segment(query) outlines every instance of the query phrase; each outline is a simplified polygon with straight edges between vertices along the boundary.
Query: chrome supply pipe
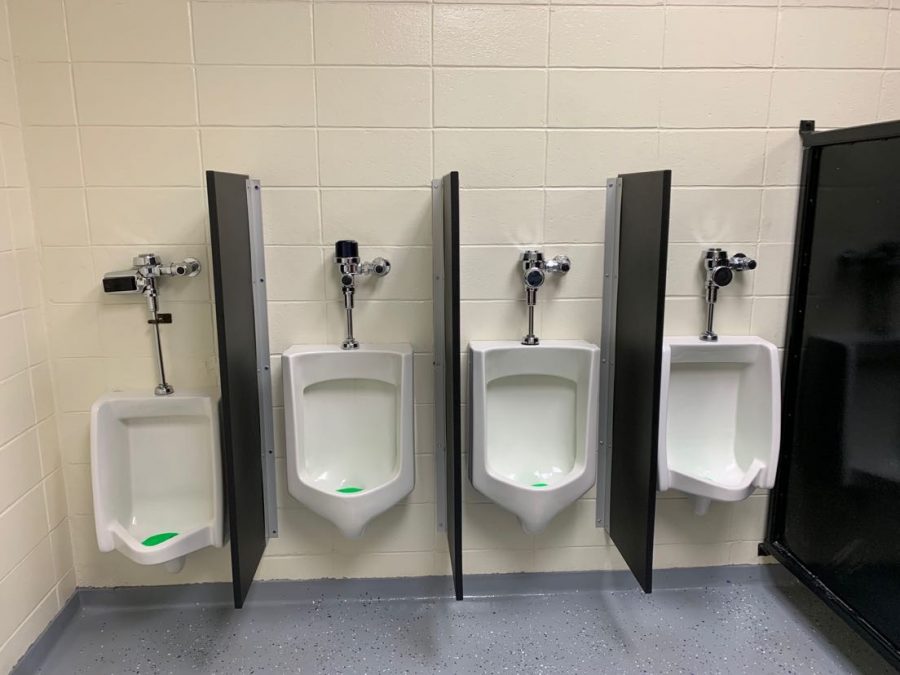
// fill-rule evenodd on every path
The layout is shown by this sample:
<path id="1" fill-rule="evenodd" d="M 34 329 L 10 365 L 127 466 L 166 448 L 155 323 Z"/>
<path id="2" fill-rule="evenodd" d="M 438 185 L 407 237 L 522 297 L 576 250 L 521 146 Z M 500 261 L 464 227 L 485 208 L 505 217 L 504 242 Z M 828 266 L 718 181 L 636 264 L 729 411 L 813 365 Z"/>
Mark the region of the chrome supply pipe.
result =
<path id="1" fill-rule="evenodd" d="M 194 258 L 187 258 L 181 261 L 167 264 L 161 263 L 158 255 L 146 252 L 133 258 L 131 270 L 106 273 L 103 278 L 104 292 L 113 294 L 128 293 L 140 293 L 145 297 L 150 317 L 148 321 L 154 328 L 156 358 L 159 375 L 159 381 L 153 392 L 160 396 L 172 394 L 175 389 L 167 382 L 161 343 L 160 324 L 172 324 L 171 314 L 159 312 L 159 293 L 157 280 L 164 276 L 196 277 L 200 273 L 201 267 L 200 262 Z"/>
<path id="2" fill-rule="evenodd" d="M 534 313 L 537 302 L 537 291 L 543 285 L 547 274 L 566 274 L 571 268 L 571 261 L 567 256 L 559 255 L 546 262 L 542 252 L 537 250 L 529 250 L 524 252 L 521 262 L 525 292 L 525 296 L 528 315 L 528 331 L 522 341 L 523 345 L 539 345 L 539 340 L 534 331 Z"/>
<path id="3" fill-rule="evenodd" d="M 702 262 L 706 272 L 705 289 L 705 296 L 707 307 L 706 328 L 699 336 L 701 340 L 712 342 L 719 339 L 713 328 L 714 320 L 715 303 L 717 302 L 719 289 L 729 285 L 734 278 L 734 273 L 757 269 L 757 261 L 748 257 L 742 253 L 738 253 L 731 257 L 722 248 L 714 247 L 704 251 Z"/>
<path id="4" fill-rule="evenodd" d="M 379 277 L 385 276 L 390 272 L 391 266 L 389 261 L 383 258 L 376 258 L 369 262 L 361 261 L 358 252 L 358 243 L 354 240 L 340 240 L 335 243 L 334 263 L 338 265 L 346 318 L 346 335 L 341 344 L 342 349 L 350 350 L 359 348 L 359 342 L 354 338 L 353 321 L 354 297 L 357 280 L 366 278 L 372 275 Z"/>

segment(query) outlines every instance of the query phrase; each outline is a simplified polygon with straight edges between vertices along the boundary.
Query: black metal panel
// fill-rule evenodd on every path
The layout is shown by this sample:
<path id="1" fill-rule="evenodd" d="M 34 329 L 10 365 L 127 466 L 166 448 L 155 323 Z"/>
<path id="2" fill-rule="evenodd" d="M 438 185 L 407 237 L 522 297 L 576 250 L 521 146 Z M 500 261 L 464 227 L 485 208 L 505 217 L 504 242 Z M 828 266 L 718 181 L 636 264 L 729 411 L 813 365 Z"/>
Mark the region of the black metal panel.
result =
<path id="1" fill-rule="evenodd" d="M 803 121 L 800 128 L 803 145 L 807 147 L 814 147 L 826 145 L 832 145 L 870 140 L 881 140 L 900 136 L 900 121 L 889 121 L 854 127 L 835 129 L 819 132 L 814 131 L 815 127 L 813 121 Z"/>
<path id="2" fill-rule="evenodd" d="M 671 170 L 621 175 L 621 200 L 616 317 L 611 475 L 610 492 L 609 534 L 641 586 L 647 592 L 652 591 L 652 564 L 658 467 L 658 441 L 662 350 L 671 182 Z"/>
<path id="3" fill-rule="evenodd" d="M 800 128 L 805 148 L 785 364 L 781 451 L 765 547 L 896 665 L 900 667 L 900 412 L 900 192 L 900 124 L 896 122 L 813 134 L 811 122 Z"/>
<path id="4" fill-rule="evenodd" d="M 265 517 L 257 357 L 247 186 L 248 176 L 208 171 L 207 180 L 221 391 L 220 420 L 226 507 L 229 523 L 235 607 L 242 607 L 267 542 Z"/>
<path id="5" fill-rule="evenodd" d="M 444 238 L 444 318 L 445 338 L 444 342 L 445 386 L 446 458 L 447 534 L 456 599 L 463 600 L 462 526 L 461 411 L 460 323 L 459 180 L 459 172 L 451 172 L 442 179 L 443 218 Z"/>

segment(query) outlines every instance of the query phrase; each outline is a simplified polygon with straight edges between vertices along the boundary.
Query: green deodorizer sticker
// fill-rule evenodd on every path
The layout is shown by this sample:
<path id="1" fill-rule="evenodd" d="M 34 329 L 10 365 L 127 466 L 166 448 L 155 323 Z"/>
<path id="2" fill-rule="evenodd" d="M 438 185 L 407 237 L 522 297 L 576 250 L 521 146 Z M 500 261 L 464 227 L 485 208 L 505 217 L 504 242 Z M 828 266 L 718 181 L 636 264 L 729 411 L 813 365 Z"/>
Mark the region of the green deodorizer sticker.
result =
<path id="1" fill-rule="evenodd" d="M 162 543 L 178 535 L 178 532 L 164 532 L 149 536 L 141 542 L 145 546 L 151 547 Z"/>

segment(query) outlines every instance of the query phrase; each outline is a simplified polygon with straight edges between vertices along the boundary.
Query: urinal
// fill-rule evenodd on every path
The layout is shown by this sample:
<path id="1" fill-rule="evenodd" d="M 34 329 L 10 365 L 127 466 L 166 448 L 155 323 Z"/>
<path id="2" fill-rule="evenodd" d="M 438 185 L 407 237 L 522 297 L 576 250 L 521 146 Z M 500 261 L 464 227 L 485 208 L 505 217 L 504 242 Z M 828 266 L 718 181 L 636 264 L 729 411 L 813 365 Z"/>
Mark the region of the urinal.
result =
<path id="1" fill-rule="evenodd" d="M 527 533 L 538 533 L 561 511 L 588 491 L 595 483 L 598 428 L 599 347 L 582 341 L 548 341 L 530 345 L 507 341 L 476 341 L 470 343 L 471 385 L 470 420 L 470 480 L 477 491 L 516 515 Z"/>
<path id="2" fill-rule="evenodd" d="M 148 565 L 164 563 L 170 572 L 180 571 L 188 554 L 208 546 L 222 547 L 224 543 L 224 515 L 217 401 L 209 395 L 196 393 L 174 393 L 167 396 L 115 392 L 104 395 L 93 404 L 91 414 L 91 466 L 95 523 L 99 550 L 106 552 L 117 550 L 136 563 Z"/>
<path id="3" fill-rule="evenodd" d="M 367 524 L 411 492 L 415 482 L 412 349 L 410 345 L 364 345 L 351 350 L 329 345 L 290 347 L 282 356 L 285 408 L 288 492 L 296 499 L 321 516 L 331 521 L 347 538 L 361 537 Z"/>
<path id="4" fill-rule="evenodd" d="M 676 489 L 694 496 L 695 513 L 705 514 L 711 500 L 738 501 L 746 498 L 757 488 L 771 488 L 774 484 L 780 441 L 780 382 L 777 350 L 774 345 L 758 337 L 720 337 L 714 342 L 692 337 L 664 337 L 662 360 L 659 435 L 659 487 L 661 491 Z"/>

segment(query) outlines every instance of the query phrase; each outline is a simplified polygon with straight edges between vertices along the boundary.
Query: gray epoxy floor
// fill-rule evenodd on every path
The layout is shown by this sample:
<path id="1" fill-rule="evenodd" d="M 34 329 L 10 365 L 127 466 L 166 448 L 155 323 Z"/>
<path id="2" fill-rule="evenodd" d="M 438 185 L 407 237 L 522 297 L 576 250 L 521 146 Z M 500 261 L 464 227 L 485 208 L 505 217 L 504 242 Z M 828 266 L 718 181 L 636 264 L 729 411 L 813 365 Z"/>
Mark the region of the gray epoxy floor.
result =
<path id="1" fill-rule="evenodd" d="M 219 605 L 157 609 L 81 608 L 49 652 L 39 674 L 202 673 L 512 673 L 891 673 L 890 667 L 804 587 L 795 584 L 784 587 L 752 582 L 676 590 L 659 590 L 648 596 L 637 590 L 585 592 L 487 598 L 408 600 L 316 600 L 293 604 L 257 604 L 237 611 Z"/>

